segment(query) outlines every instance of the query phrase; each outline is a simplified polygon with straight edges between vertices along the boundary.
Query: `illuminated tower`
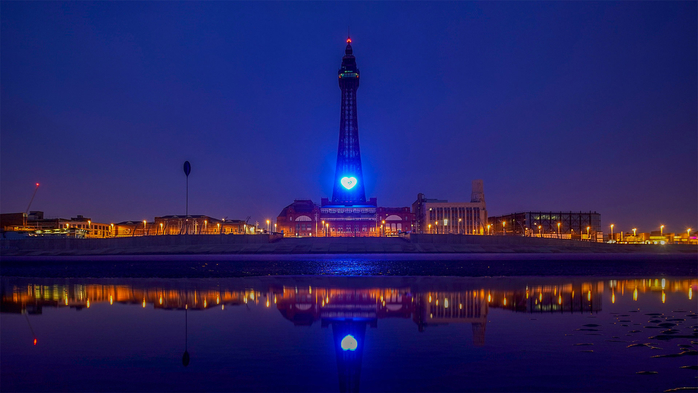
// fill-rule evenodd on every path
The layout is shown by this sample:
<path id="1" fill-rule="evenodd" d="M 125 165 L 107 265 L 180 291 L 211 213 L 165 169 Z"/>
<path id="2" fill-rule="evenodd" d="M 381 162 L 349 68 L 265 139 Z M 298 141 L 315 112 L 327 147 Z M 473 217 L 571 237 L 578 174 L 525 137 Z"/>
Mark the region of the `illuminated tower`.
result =
<path id="1" fill-rule="evenodd" d="M 338 74 L 339 86 L 341 90 L 341 108 L 339 144 L 332 199 L 333 204 L 353 205 L 366 203 L 361 163 L 359 143 L 356 100 L 356 94 L 359 84 L 359 72 L 351 45 L 351 39 L 348 38 L 344 56 Z"/>

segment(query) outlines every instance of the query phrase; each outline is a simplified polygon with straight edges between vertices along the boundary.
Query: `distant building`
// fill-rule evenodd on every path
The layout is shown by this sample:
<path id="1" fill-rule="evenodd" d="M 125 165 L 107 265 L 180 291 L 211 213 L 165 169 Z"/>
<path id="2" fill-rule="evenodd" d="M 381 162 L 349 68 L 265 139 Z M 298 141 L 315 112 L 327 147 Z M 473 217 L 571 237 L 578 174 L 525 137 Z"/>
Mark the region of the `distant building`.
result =
<path id="1" fill-rule="evenodd" d="M 489 217 L 488 222 L 490 235 L 514 235 L 540 237 L 587 240 L 591 238 L 592 241 L 603 241 L 600 214 L 596 212 L 522 212 L 499 216 Z"/>
<path id="2" fill-rule="evenodd" d="M 231 234 L 255 234 L 256 226 L 247 224 L 244 220 L 234 220 L 218 219 L 204 215 L 191 215 L 187 216 L 167 215 L 169 216 L 155 217 L 151 223 L 146 220 L 136 221 L 125 221 L 115 224 L 115 236 L 121 237 L 142 236 L 181 235 L 185 234 L 196 235 Z"/>
<path id="3" fill-rule="evenodd" d="M 44 211 L 30 211 L 29 214 L 21 213 L 16 213 L 2 214 L 0 218 L 3 230 L 8 231 L 28 232 L 32 236 L 63 236 L 85 238 L 104 238 L 113 236 L 114 226 L 110 224 L 94 222 L 89 218 L 79 215 L 70 219 L 60 218 L 45 218 Z"/>
<path id="4" fill-rule="evenodd" d="M 422 193 L 418 194 L 417 199 L 412 206 L 412 211 L 415 217 L 414 230 L 417 233 L 452 234 L 480 235 L 485 234 L 485 226 L 487 222 L 487 213 L 482 180 L 473 180 L 472 185 L 472 190 L 470 202 L 450 202 L 446 200 L 428 199 Z"/>

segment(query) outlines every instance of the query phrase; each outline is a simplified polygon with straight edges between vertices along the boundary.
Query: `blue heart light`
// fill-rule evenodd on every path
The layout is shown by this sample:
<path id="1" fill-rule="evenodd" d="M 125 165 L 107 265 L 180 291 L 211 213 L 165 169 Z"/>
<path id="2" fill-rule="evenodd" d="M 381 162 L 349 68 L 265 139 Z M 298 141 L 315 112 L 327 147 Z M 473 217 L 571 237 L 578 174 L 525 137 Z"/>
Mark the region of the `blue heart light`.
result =
<path id="1" fill-rule="evenodd" d="M 349 190 L 353 188 L 357 183 L 357 179 L 354 177 L 343 177 L 340 182 L 341 182 L 342 186 Z"/>

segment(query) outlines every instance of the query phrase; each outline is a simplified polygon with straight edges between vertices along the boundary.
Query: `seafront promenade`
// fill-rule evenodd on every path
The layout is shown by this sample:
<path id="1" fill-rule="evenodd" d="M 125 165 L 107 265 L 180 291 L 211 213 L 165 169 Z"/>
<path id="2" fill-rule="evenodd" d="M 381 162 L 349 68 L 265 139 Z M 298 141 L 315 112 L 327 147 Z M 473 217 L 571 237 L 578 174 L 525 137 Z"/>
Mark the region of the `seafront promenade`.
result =
<path id="1" fill-rule="evenodd" d="M 621 253 L 698 254 L 698 246 L 684 245 L 625 245 L 585 242 L 568 240 L 506 236 L 430 235 L 419 234 L 401 237 L 377 238 L 284 238 L 279 235 L 189 235 L 87 239 L 69 239 L 45 238 L 12 240 L 4 239 L 0 240 L 0 256 L 56 256 L 103 255 L 162 255 L 185 254 L 383 254 L 524 253 Z"/>

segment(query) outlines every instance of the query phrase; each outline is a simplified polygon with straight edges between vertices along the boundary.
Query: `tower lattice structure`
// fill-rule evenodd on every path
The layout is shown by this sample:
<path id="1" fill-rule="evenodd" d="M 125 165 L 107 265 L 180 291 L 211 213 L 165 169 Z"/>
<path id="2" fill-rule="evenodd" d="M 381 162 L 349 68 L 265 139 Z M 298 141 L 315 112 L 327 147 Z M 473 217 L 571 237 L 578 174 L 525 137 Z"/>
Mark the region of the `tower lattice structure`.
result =
<path id="1" fill-rule="evenodd" d="M 332 203 L 348 205 L 366 203 L 359 144 L 357 114 L 356 94 L 359 84 L 359 72 L 351 45 L 351 40 L 349 37 L 338 75 L 339 86 L 341 90 L 341 108 L 339 144 L 332 199 Z"/>

